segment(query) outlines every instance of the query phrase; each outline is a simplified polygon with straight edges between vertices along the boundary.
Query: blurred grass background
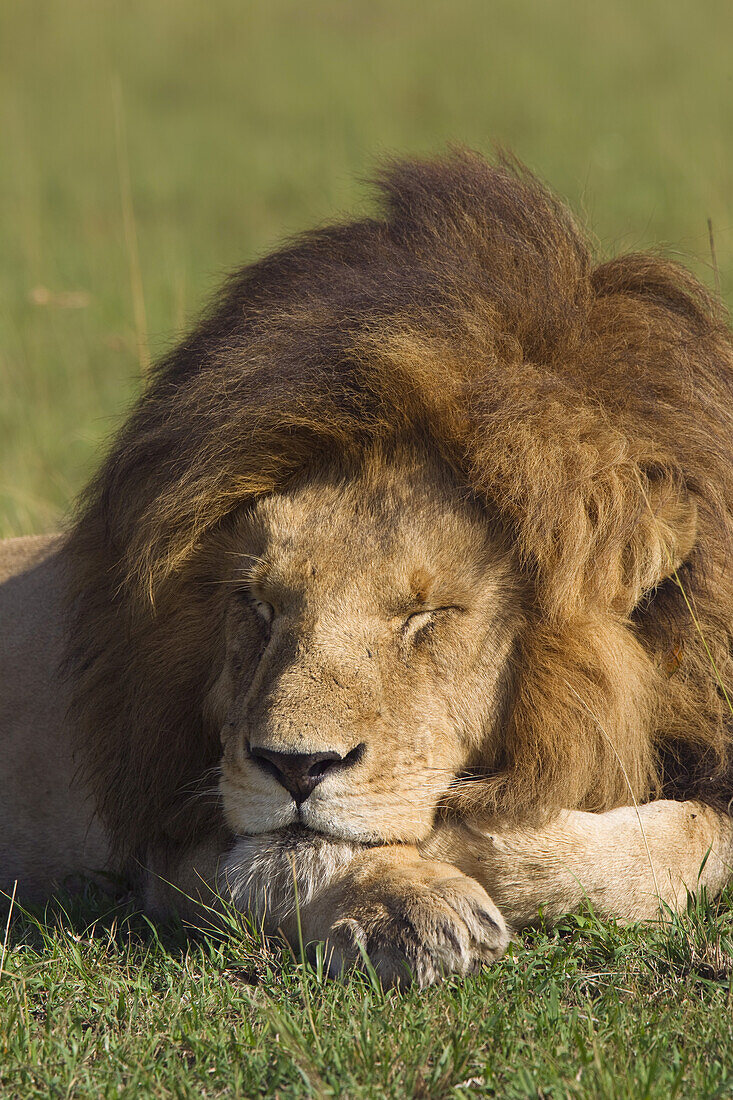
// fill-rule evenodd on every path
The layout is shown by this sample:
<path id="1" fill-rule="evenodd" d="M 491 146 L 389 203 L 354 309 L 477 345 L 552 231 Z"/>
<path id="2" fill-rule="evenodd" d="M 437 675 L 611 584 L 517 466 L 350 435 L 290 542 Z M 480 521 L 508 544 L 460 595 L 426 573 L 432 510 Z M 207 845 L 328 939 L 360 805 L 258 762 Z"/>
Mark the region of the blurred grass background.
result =
<path id="1" fill-rule="evenodd" d="M 599 254 L 662 244 L 713 286 L 707 223 L 712 220 L 723 296 L 733 302 L 733 6 L 729 0 L 607 0 L 603 4 L 577 0 L 310 0 L 124 0 L 0 0 L 0 537 L 58 527 L 142 381 L 147 360 L 169 347 L 228 270 L 263 253 L 285 235 L 370 203 L 364 180 L 380 153 L 437 151 L 456 141 L 489 151 L 495 141 L 509 147 L 567 198 L 594 232 Z M 0 1092 L 4 1096 L 313 1096 L 453 1098 L 470 1095 L 627 1100 L 733 1096 L 733 929 L 730 902 L 713 911 L 704 905 L 666 930 L 626 930 L 575 917 L 558 933 L 530 935 L 496 967 L 427 995 L 383 996 L 358 981 L 322 988 L 290 959 L 246 950 L 243 944 L 187 946 L 177 954 L 148 939 L 131 938 L 124 920 L 101 921 L 93 904 L 76 918 L 15 927 L 0 972 Z"/>
<path id="2" fill-rule="evenodd" d="M 712 220 L 723 296 L 733 292 L 733 7 L 728 0 L 612 0 L 600 5 L 581 0 L 452 0 L 267 1 L 133 0 L 114 5 L 96 0 L 6 0 L 0 12 L 0 536 L 48 530 L 59 524 L 140 384 L 146 358 L 167 348 L 228 270 L 266 251 L 283 236 L 370 202 L 364 179 L 380 153 L 437 151 L 456 141 L 488 151 L 495 141 L 507 145 L 569 200 L 597 237 L 599 253 L 664 243 L 712 285 L 707 219 Z"/>

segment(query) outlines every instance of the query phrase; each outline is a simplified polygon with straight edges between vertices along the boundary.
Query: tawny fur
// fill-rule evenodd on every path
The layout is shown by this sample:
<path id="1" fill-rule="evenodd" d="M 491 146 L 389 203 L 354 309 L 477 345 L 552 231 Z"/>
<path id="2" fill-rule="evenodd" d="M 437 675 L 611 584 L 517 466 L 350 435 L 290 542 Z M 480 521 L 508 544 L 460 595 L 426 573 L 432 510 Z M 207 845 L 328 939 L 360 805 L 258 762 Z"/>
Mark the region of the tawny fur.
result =
<path id="1" fill-rule="evenodd" d="M 272 931 L 328 942 L 333 973 L 369 954 L 385 982 L 431 982 L 445 970 L 463 973 L 503 952 L 510 931 L 534 920 L 541 906 L 553 918 L 587 898 L 601 915 L 648 919 L 701 885 L 717 894 L 733 864 L 731 721 L 732 343 L 719 307 L 684 269 L 652 255 L 631 255 L 594 267 L 586 242 L 566 210 L 523 168 L 459 152 L 441 160 L 392 164 L 380 177 L 381 216 L 314 232 L 235 276 L 200 327 L 162 363 L 89 488 L 64 545 L 23 540 L 0 547 L 0 607 L 6 644 L 0 655 L 0 888 L 42 898 L 73 873 L 104 869 L 136 878 L 149 912 L 212 902 L 216 886 Z M 300 806 L 256 754 L 262 752 L 335 752 L 341 759 Z"/>
<path id="2" fill-rule="evenodd" d="M 152 841 L 179 843 L 217 826 L 215 809 L 188 796 L 219 757 L 219 737 L 201 705 L 211 685 L 223 615 L 210 548 L 235 511 L 329 461 L 354 464 L 378 441 L 385 455 L 400 441 L 417 439 L 445 460 L 509 531 L 529 590 L 529 625 L 517 649 L 519 678 L 501 755 L 485 778 L 447 797 L 461 813 L 487 812 L 520 820 L 534 808 L 548 814 L 562 807 L 599 810 L 658 794 L 692 795 L 725 807 L 733 792 L 729 770 L 731 574 L 731 339 L 718 307 L 687 271 L 653 255 L 628 255 L 594 267 L 587 244 L 565 208 L 522 168 L 461 152 L 441 160 L 394 164 L 381 175 L 384 216 L 316 231 L 235 276 L 204 322 L 162 364 L 86 494 L 65 554 L 71 583 L 68 665 L 79 748 L 102 815 L 119 849 L 137 854 Z"/>

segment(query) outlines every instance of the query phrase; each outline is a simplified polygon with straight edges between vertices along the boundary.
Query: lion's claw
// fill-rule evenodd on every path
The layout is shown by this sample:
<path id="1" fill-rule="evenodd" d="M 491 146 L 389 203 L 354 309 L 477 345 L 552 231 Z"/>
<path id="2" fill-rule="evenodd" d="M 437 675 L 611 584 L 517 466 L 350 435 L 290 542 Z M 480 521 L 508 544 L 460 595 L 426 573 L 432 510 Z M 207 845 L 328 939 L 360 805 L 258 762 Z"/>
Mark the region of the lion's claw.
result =
<path id="1" fill-rule="evenodd" d="M 361 962 L 365 954 L 384 985 L 406 986 L 412 981 L 424 988 L 449 972 L 464 975 L 502 956 L 510 939 L 504 919 L 478 883 L 461 875 L 428 884 L 405 882 L 399 890 L 393 885 L 382 897 L 378 894 L 355 905 L 353 914 L 345 914 L 334 921 L 328 934 L 329 972 L 334 976 Z"/>

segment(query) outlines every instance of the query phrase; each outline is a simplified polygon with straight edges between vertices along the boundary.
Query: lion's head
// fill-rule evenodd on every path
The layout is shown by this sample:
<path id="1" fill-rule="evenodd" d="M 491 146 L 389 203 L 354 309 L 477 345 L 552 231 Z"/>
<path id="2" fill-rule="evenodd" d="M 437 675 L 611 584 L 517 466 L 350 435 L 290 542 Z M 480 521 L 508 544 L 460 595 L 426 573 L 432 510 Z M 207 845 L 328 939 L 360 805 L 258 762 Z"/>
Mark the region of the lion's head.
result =
<path id="1" fill-rule="evenodd" d="M 683 269 L 655 257 L 631 255 L 594 267 L 582 236 L 563 207 L 526 171 L 463 152 L 441 160 L 394 165 L 382 176 L 386 215 L 317 231 L 236 275 L 209 316 L 161 365 L 87 493 L 65 551 L 71 602 L 67 669 L 82 760 L 118 849 L 131 855 L 213 831 L 260 832 L 300 823 L 315 830 L 366 841 L 423 837 L 438 813 L 537 816 L 565 806 L 603 809 L 665 789 L 727 802 L 731 668 L 732 361 L 730 335 L 706 291 Z"/>
<path id="2" fill-rule="evenodd" d="M 466 492 L 447 467 L 426 455 L 374 455 L 360 469 L 332 468 L 257 503 L 238 520 L 228 539 L 231 593 L 226 612 L 226 657 L 210 698 L 223 739 L 221 786 L 225 819 L 234 833 L 260 833 L 299 823 L 316 831 L 361 841 L 417 839 L 430 831 L 437 804 L 458 776 L 485 765 L 488 744 L 499 748 L 511 681 L 510 656 L 521 625 L 524 594 L 520 574 L 491 514 Z"/>

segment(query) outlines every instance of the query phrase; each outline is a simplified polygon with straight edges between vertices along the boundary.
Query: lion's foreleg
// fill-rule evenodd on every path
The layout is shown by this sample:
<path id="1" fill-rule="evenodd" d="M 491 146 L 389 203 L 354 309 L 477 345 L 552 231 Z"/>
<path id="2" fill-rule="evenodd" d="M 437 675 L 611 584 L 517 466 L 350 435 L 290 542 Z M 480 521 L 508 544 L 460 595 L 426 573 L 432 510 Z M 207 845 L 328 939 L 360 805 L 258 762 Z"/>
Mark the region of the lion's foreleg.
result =
<path id="1" fill-rule="evenodd" d="M 688 891 L 696 894 L 703 886 L 711 896 L 716 896 L 733 876 L 733 819 L 701 804 L 663 800 L 636 807 L 625 807 L 598 814 L 565 810 L 543 829 L 481 827 L 464 824 L 439 826 L 423 848 L 426 855 L 451 862 L 483 885 L 514 930 L 535 922 L 539 914 L 552 921 L 588 902 L 599 916 L 630 920 L 655 920 L 665 904 L 676 911 L 685 906 Z"/>
<path id="2" fill-rule="evenodd" d="M 220 885 L 238 908 L 250 912 L 268 933 L 281 932 L 293 946 L 325 940 L 330 973 L 335 974 L 361 961 L 365 953 L 385 984 L 400 984 L 413 978 L 425 986 L 445 972 L 464 973 L 503 954 L 509 939 L 504 920 L 480 884 L 450 864 L 425 858 L 411 845 L 367 847 L 317 836 L 291 840 L 286 834 L 240 838 L 221 869 Z"/>

